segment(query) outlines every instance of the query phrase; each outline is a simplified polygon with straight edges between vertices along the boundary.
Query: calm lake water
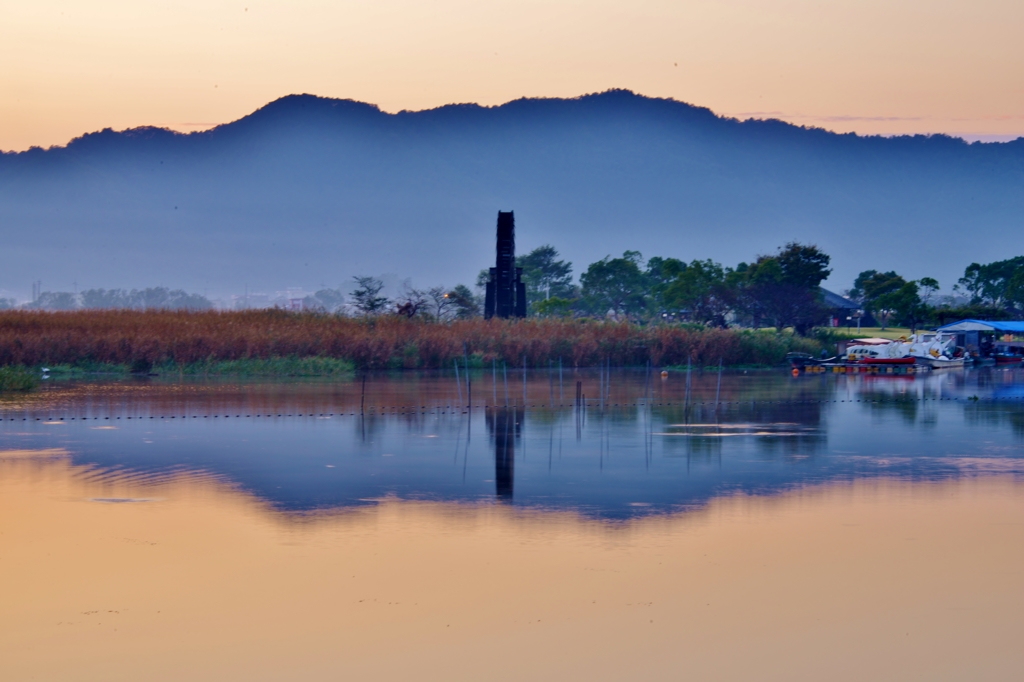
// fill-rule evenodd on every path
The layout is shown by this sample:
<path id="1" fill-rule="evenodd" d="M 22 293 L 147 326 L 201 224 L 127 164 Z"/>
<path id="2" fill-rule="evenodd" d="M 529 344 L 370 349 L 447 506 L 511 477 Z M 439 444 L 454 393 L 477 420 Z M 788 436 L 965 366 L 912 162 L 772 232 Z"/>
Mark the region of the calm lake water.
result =
<path id="1" fill-rule="evenodd" d="M 177 381 L 165 379 L 47 383 L 37 394 L 0 402 L 0 676 L 4 679 L 524 679 L 1017 679 L 1024 657 L 1018 642 L 1024 619 L 1024 370 L 993 368 L 904 376 L 713 372 L 654 374 L 638 371 L 515 370 L 498 368 L 459 377 L 450 373 L 380 374 L 348 381 Z"/>

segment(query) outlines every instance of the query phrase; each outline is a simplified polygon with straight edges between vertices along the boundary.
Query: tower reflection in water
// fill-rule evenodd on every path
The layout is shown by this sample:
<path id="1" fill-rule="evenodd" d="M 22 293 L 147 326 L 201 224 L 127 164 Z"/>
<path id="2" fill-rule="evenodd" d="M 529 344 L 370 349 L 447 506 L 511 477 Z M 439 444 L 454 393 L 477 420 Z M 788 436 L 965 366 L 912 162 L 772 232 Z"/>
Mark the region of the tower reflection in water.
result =
<path id="1" fill-rule="evenodd" d="M 495 482 L 496 494 L 499 500 L 512 501 L 514 485 L 515 445 L 520 438 L 525 414 L 524 407 L 508 407 L 506 408 L 492 408 L 486 412 L 486 421 L 489 433 L 494 446 L 495 468 Z"/>

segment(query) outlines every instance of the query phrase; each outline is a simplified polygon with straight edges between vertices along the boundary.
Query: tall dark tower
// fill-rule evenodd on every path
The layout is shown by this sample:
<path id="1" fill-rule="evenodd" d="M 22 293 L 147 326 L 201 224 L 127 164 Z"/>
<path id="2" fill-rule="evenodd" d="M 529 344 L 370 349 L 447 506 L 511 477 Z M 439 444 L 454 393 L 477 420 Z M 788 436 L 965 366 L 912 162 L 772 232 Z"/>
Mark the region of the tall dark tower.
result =
<path id="1" fill-rule="evenodd" d="M 526 314 L 526 296 L 525 285 L 522 281 L 522 268 L 515 268 L 515 237 L 514 212 L 499 212 L 497 223 L 496 258 L 496 266 L 490 269 L 490 278 L 486 286 L 485 303 L 485 318 L 498 317 L 503 319 L 511 317 L 525 318 Z"/>

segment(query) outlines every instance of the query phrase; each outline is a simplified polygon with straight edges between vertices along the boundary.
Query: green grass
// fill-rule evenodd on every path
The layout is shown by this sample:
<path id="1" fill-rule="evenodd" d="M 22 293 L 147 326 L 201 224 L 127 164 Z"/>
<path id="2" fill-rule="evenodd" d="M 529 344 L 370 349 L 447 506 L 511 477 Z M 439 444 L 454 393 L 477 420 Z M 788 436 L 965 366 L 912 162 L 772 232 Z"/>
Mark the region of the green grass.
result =
<path id="1" fill-rule="evenodd" d="M 225 361 L 212 361 L 182 365 L 165 365 L 155 368 L 155 372 L 162 374 L 178 374 L 188 376 L 251 377 L 342 377 L 354 375 L 354 365 L 350 360 L 322 357 L 283 357 L 285 358 L 248 359 Z"/>
<path id="2" fill-rule="evenodd" d="M 734 364 L 730 365 L 723 365 L 723 370 L 743 370 L 747 371 L 754 370 L 763 370 L 776 369 L 781 365 L 777 364 Z M 716 365 L 701 366 L 693 365 L 690 370 L 694 372 L 716 373 L 720 368 Z M 660 368 L 672 372 L 684 372 L 688 369 L 686 365 L 671 365 Z"/>
<path id="3" fill-rule="evenodd" d="M 28 369 L 23 367 L 2 367 L 0 370 L 0 392 L 25 392 L 34 389 L 39 383 L 37 375 Z"/>
<path id="4" fill-rule="evenodd" d="M 130 373 L 130 369 L 127 365 L 91 362 L 82 362 L 74 365 L 64 364 L 47 365 L 51 378 L 60 379 L 75 378 L 98 374 L 126 375 Z M 41 367 L 36 369 L 41 371 Z"/>
<path id="5" fill-rule="evenodd" d="M 874 337 L 878 338 L 895 339 L 902 337 L 909 337 L 912 333 L 909 328 L 892 327 L 888 327 L 883 330 L 879 327 L 862 327 L 859 333 L 854 326 L 849 331 L 844 327 L 830 329 L 831 331 L 840 333 L 850 338 L 867 338 Z"/>
<path id="6" fill-rule="evenodd" d="M 254 358 L 228 361 L 210 361 L 181 365 L 167 363 L 156 366 L 136 366 L 120 364 L 85 362 L 73 365 L 61 364 L 48 366 L 50 376 L 55 379 L 69 379 L 100 375 L 129 376 L 133 374 L 147 374 L 151 373 L 166 376 L 264 377 L 341 377 L 354 375 L 354 364 L 348 360 L 320 357 L 281 357 L 265 359 Z M 36 368 L 28 376 L 33 377 L 40 368 Z"/>

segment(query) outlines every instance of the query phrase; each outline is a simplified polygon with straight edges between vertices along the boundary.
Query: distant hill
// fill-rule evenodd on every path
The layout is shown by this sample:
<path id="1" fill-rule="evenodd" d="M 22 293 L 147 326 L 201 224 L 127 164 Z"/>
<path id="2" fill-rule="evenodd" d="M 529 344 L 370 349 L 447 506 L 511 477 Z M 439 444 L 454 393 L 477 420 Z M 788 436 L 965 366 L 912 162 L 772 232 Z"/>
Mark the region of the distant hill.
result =
<path id="1" fill-rule="evenodd" d="M 588 262 L 632 248 L 653 255 L 713 259 L 732 265 L 794 239 L 816 243 L 833 256 L 834 275 L 826 286 L 842 291 L 862 269 L 896 270 L 910 278 L 933 275 L 947 289 L 971 261 L 991 261 L 1024 253 L 1024 141 L 981 144 L 944 136 L 868 137 L 803 128 L 778 121 L 736 121 L 679 101 L 649 98 L 620 90 L 572 99 L 522 99 L 499 106 L 453 105 L 426 111 L 387 114 L 370 104 L 300 95 L 284 97 L 239 120 L 201 133 L 181 134 L 155 128 L 89 133 L 63 147 L 0 155 L 0 288 L 26 292 L 33 280 L 42 279 L 46 289 L 163 285 L 211 294 L 341 284 L 356 274 L 393 273 L 421 285 L 468 283 L 493 259 L 493 233 L 497 210 L 515 210 L 520 251 L 550 242 L 574 263 L 577 276 Z"/>

